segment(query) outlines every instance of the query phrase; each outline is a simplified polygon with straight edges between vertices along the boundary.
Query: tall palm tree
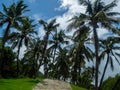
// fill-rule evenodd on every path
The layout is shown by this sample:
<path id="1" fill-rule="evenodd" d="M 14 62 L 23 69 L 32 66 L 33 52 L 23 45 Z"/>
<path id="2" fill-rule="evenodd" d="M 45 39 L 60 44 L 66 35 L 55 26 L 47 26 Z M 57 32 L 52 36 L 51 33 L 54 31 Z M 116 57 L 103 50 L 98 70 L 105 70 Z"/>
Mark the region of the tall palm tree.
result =
<path id="1" fill-rule="evenodd" d="M 47 52 L 47 48 L 49 37 L 52 31 L 55 31 L 59 25 L 59 24 L 56 23 L 56 19 L 51 20 L 49 23 L 48 23 L 42 20 L 39 20 L 39 22 L 43 27 L 45 31 L 45 35 L 43 39 L 42 48 L 43 48 L 42 53 L 42 61 L 44 61 L 44 77 L 47 77 L 47 62 L 46 64 L 47 60 L 46 62 L 47 58 L 46 54 Z M 40 67 L 40 66 L 39 65 L 39 67 Z"/>
<path id="2" fill-rule="evenodd" d="M 4 47 L 10 33 L 10 29 L 13 25 L 14 24 L 18 24 L 19 21 L 22 21 L 20 20 L 26 16 L 23 16 L 23 12 L 24 13 L 29 10 L 27 10 L 27 4 L 26 6 L 22 0 L 21 0 L 17 3 L 14 3 L 8 7 L 6 7 L 3 3 L 3 12 L 0 11 L 0 26 L 2 26 L 7 23 L 7 26 L 4 32 L 4 34 L 2 40 L 2 49 L 3 47 L 2 53 L 3 55 L 2 56 L 4 57 Z M 0 65 L 0 72 L 0 74 L 2 70 L 1 69 L 2 69 L 2 65 Z M 0 64 L 2 64 L 2 61 L 5 59 L 3 59 Z"/>
<path id="3" fill-rule="evenodd" d="M 113 61 L 114 58 L 118 63 L 120 66 L 120 63 L 117 57 L 118 55 L 120 58 L 119 54 L 120 56 L 120 54 L 115 51 L 120 50 L 120 47 L 116 45 L 116 44 L 120 43 L 120 41 L 119 43 L 120 38 L 116 37 L 108 37 L 108 38 L 104 40 L 100 40 L 100 44 L 99 44 L 101 48 L 101 52 L 102 51 L 99 57 L 100 59 L 100 60 L 105 58 L 106 55 L 107 57 L 107 59 L 104 69 L 100 82 L 99 88 L 100 90 L 103 82 L 104 76 L 106 72 L 106 70 L 108 66 L 109 62 L 113 71 L 114 68 Z"/>
<path id="4" fill-rule="evenodd" d="M 113 9 L 116 5 L 116 0 L 115 0 L 109 4 L 106 5 L 105 3 L 100 0 L 95 0 L 92 4 L 92 1 L 88 0 L 78 0 L 81 1 L 79 2 L 83 4 L 87 7 L 86 12 L 86 14 L 80 13 L 80 15 L 78 16 L 73 17 L 71 20 L 72 20 L 72 24 L 75 26 L 78 26 L 83 22 L 87 25 L 91 26 L 93 33 L 94 39 L 95 53 L 96 63 L 95 67 L 96 67 L 95 71 L 96 69 L 95 74 L 95 90 L 98 90 L 98 67 L 99 69 L 98 63 L 99 65 L 98 60 L 99 62 L 98 53 L 99 46 L 98 43 L 98 39 L 97 28 L 99 28 L 101 26 L 105 28 L 114 32 L 120 33 L 119 32 L 119 30 L 118 32 L 114 24 L 114 23 L 118 23 L 120 20 L 120 19 L 114 16 L 119 15 L 120 15 L 118 12 L 112 12 L 111 9 Z"/>
<path id="5" fill-rule="evenodd" d="M 26 19 L 22 19 L 22 21 L 21 25 L 18 25 L 14 26 L 18 31 L 19 32 L 14 32 L 10 34 L 8 38 L 9 38 L 11 43 L 12 43 L 12 48 L 18 47 L 17 54 L 17 75 L 19 71 L 19 59 L 20 49 L 23 45 L 23 43 L 26 47 L 30 44 L 28 43 L 31 42 L 31 41 L 34 36 L 33 35 L 37 32 L 34 31 L 34 27 L 37 26 L 32 24 L 33 22 L 33 20 L 28 19 L 30 18 L 24 18 Z"/>
<path id="6" fill-rule="evenodd" d="M 71 59 L 73 59 L 73 63 L 74 61 L 72 68 L 73 66 L 72 71 L 74 74 L 73 77 L 74 80 L 73 81 L 75 80 L 75 83 L 78 84 L 79 84 L 79 79 L 78 78 L 80 77 L 81 73 L 81 68 L 84 67 L 86 60 L 85 62 L 86 58 L 88 61 L 93 59 L 93 54 L 92 50 L 88 47 L 86 46 L 88 45 L 85 45 L 89 39 L 88 37 L 89 33 L 89 29 L 86 27 L 84 27 L 82 28 L 78 30 L 77 29 L 73 36 L 73 41 L 74 43 L 70 51 L 70 56 L 72 56 Z M 76 81 L 75 78 L 76 77 Z M 75 76 L 74 75 L 77 75 Z"/>

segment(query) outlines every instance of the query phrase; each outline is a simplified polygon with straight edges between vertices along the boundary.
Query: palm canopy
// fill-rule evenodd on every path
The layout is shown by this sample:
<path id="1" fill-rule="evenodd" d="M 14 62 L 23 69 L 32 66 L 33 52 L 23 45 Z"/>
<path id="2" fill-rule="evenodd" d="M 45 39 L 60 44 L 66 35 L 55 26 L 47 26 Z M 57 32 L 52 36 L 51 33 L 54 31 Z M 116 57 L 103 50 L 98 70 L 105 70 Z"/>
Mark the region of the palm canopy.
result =
<path id="1" fill-rule="evenodd" d="M 4 23 L 9 21 L 13 23 L 17 21 L 15 20 L 21 20 L 22 16 L 24 12 L 29 11 L 27 10 L 27 6 L 28 5 L 24 4 L 25 3 L 21 0 L 17 3 L 18 4 L 14 3 L 8 7 L 6 7 L 3 3 L 3 12 L 0 12 L 0 22 L 1 20 L 0 25 L 3 25 Z"/>
<path id="2" fill-rule="evenodd" d="M 39 20 L 39 22 L 43 27 L 45 31 L 45 36 L 44 34 L 43 43 L 44 47 L 43 50 L 44 48 L 43 53 L 47 48 L 48 41 L 50 34 L 53 34 L 50 32 L 54 32 L 58 29 L 56 28 L 60 25 L 57 23 L 56 24 L 56 19 L 54 19 L 49 22 L 48 23 L 42 20 Z"/>
<path id="3" fill-rule="evenodd" d="M 100 27 L 104 27 L 108 29 L 108 30 L 112 30 L 114 32 L 118 32 L 114 24 L 118 24 L 120 20 L 120 18 L 116 17 L 119 15 L 120 15 L 120 13 L 116 12 L 113 12 L 112 10 L 116 5 L 116 0 L 115 0 L 109 4 L 106 5 L 105 3 L 100 0 L 95 0 L 95 2 L 93 3 L 89 0 L 80 0 L 80 3 L 81 1 L 84 5 L 85 3 L 86 9 L 86 14 L 82 13 L 81 12 L 79 16 L 75 16 L 69 21 L 72 21 L 70 25 L 68 26 L 80 27 L 81 22 L 82 23 L 85 23 L 85 25 L 89 25 L 93 27 L 97 27 L 95 28 L 102 26 Z"/>
<path id="4" fill-rule="evenodd" d="M 64 43 L 67 44 L 68 42 L 69 41 L 65 41 L 66 35 L 65 36 L 65 31 L 64 30 L 60 30 L 59 33 L 56 29 L 54 36 L 53 34 L 52 40 L 50 40 L 50 43 L 55 42 L 61 44 L 59 43 L 64 44 Z"/>
<path id="5" fill-rule="evenodd" d="M 34 30 L 34 29 L 36 25 L 31 24 L 33 23 L 33 20 L 28 19 L 30 18 L 24 18 L 26 19 L 22 19 L 22 23 L 23 24 L 14 26 L 18 31 L 19 32 L 14 32 L 10 34 L 8 38 L 10 39 L 11 43 L 13 43 L 12 46 L 14 49 L 18 44 L 18 47 L 21 47 L 23 43 L 22 43 L 23 41 L 26 47 L 28 46 L 28 42 L 31 41 L 34 36 L 34 34 L 36 34 L 36 32 Z"/>
<path id="6" fill-rule="evenodd" d="M 42 20 L 39 20 L 39 22 L 42 26 L 43 24 L 44 29 L 46 32 L 50 32 L 57 29 L 55 28 L 59 26 L 59 25 L 60 24 L 56 23 L 56 19 L 53 19 L 48 23 Z"/>
<path id="7" fill-rule="evenodd" d="M 20 48 L 24 45 L 27 47 L 33 38 L 33 34 L 36 33 L 34 30 L 35 25 L 31 24 L 33 23 L 33 20 L 31 20 L 28 18 L 24 18 L 23 20 L 22 18 L 22 23 L 18 24 L 15 25 L 15 27 L 18 31 L 19 32 L 14 32 L 10 34 L 8 38 L 9 38 L 10 42 L 11 44 L 12 42 L 12 48 L 18 47 L 16 48 L 18 48 L 17 53 L 17 74 L 18 76 L 19 68 L 19 58 Z"/>
<path id="8" fill-rule="evenodd" d="M 120 61 L 119 61 L 118 57 L 120 57 L 120 53 L 119 55 L 118 50 L 120 50 L 120 46 L 118 45 L 120 42 L 120 38 L 118 37 L 108 37 L 107 39 L 103 40 L 102 39 L 98 41 L 101 41 L 99 42 L 100 48 L 101 54 L 100 52 L 99 59 L 100 59 L 99 62 L 100 64 L 101 60 L 104 60 L 105 56 L 109 54 L 109 62 L 111 66 L 112 71 L 114 69 L 113 60 L 114 58 L 116 60 L 119 65 L 120 65 Z"/>
<path id="9" fill-rule="evenodd" d="M 51 49 L 55 49 L 60 48 L 63 44 L 68 44 L 69 43 L 66 39 L 65 41 L 66 36 L 64 30 L 60 30 L 59 32 L 56 30 L 54 35 L 52 36 L 52 40 L 49 40 L 50 47 L 48 48 Z M 55 50 L 55 51 L 56 51 L 57 50 Z"/>
<path id="10" fill-rule="evenodd" d="M 100 40 L 99 44 L 101 48 L 100 49 L 101 52 L 99 56 L 99 63 L 102 62 L 100 61 L 105 59 L 106 56 L 107 58 L 107 59 L 103 72 L 100 82 L 99 88 L 101 89 L 102 84 L 103 82 L 104 76 L 106 72 L 108 65 L 110 62 L 110 66 L 113 71 L 114 67 L 113 60 L 116 60 L 119 65 L 120 65 L 120 61 L 119 61 L 118 57 L 120 57 L 120 55 L 117 50 L 120 50 L 120 46 L 118 46 L 118 43 L 120 43 L 120 38 L 118 37 L 108 37 L 108 38 L 104 40 Z"/>
<path id="11" fill-rule="evenodd" d="M 22 0 L 21 0 L 17 3 L 14 3 L 8 7 L 6 7 L 3 3 L 3 12 L 0 12 L 0 26 L 4 25 L 5 23 L 9 23 L 8 24 L 4 32 L 3 39 L 3 47 L 7 39 L 10 32 L 10 27 L 14 25 L 18 24 L 19 21 L 22 21 L 20 20 L 26 16 L 22 16 L 24 12 L 28 11 L 27 8 L 27 4 L 26 6 Z"/>

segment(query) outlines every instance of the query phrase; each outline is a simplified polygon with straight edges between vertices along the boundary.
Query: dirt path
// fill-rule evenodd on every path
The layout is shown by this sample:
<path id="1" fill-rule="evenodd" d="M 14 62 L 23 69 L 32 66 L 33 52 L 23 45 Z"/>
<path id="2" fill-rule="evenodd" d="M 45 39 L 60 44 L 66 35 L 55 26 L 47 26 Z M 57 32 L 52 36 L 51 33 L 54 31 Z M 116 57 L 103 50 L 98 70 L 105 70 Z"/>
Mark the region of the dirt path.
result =
<path id="1" fill-rule="evenodd" d="M 46 80 L 44 80 L 36 85 L 33 89 L 34 90 L 72 90 L 70 84 L 62 81 L 56 80 L 44 79 Z"/>

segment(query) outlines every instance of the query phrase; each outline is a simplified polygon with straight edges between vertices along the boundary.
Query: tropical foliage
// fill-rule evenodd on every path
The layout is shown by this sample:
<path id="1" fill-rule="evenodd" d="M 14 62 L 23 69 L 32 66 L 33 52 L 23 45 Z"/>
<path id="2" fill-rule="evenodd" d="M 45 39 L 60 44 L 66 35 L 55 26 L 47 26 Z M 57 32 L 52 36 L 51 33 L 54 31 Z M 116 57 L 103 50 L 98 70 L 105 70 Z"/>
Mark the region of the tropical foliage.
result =
<path id="1" fill-rule="evenodd" d="M 37 23 L 28 16 L 24 16 L 26 11 L 30 11 L 26 8 L 29 7 L 21 0 L 16 3 L 14 3 L 8 7 L 3 4 L 3 11 L 0 11 L 0 26 L 6 27 L 5 31 L 1 29 L 4 33 L 0 40 L 0 75 L 2 78 L 15 77 L 27 77 L 34 78 L 39 77 L 41 68 L 43 68 L 43 72 L 44 78 L 49 78 L 67 81 L 75 85 L 86 88 L 90 90 L 104 90 L 106 86 L 106 83 L 109 84 L 108 79 L 108 81 L 104 81 L 108 65 L 110 64 L 111 69 L 114 70 L 114 62 L 117 62 L 120 66 L 120 60 L 119 62 L 120 55 L 119 51 L 120 47 L 119 45 L 120 41 L 120 29 L 116 27 L 120 21 L 120 13 L 111 11 L 117 4 L 116 0 L 107 4 L 100 0 L 95 0 L 94 2 L 91 0 L 79 0 L 80 4 L 84 5 L 86 8 L 86 13 L 80 13 L 79 15 L 75 16 L 69 20 L 69 26 L 63 30 L 60 29 L 60 24 L 58 23 L 56 18 L 46 21 L 40 19 Z M 112 32 L 115 36 L 106 37 L 103 39 L 100 37 L 98 37 L 98 30 L 102 27 L 109 31 L 107 32 Z M 42 32 L 46 33 L 40 37 L 37 33 L 38 27 L 42 27 L 43 31 Z M 101 61 L 105 63 L 103 72 L 98 71 L 100 70 Z M 115 84 L 114 85 L 113 90 L 118 85 L 120 77 L 115 82 L 111 82 Z M 21 48 L 25 47 L 24 53 L 22 57 L 21 56 L 22 52 Z M 67 33 L 72 31 L 74 32 L 68 37 Z M 98 77 L 100 73 L 101 73 L 100 83 Z M 89 62 L 90 63 L 94 64 L 88 67 Z"/>

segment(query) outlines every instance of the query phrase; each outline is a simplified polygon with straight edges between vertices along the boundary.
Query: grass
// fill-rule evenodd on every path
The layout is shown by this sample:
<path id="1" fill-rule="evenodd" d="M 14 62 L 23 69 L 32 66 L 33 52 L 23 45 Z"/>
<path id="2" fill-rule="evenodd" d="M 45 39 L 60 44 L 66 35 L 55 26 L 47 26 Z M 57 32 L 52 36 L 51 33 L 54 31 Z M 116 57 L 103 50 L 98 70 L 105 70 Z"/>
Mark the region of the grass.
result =
<path id="1" fill-rule="evenodd" d="M 74 85 L 72 83 L 71 85 L 72 89 L 75 90 L 88 90 Z"/>
<path id="2" fill-rule="evenodd" d="M 0 90 L 32 90 L 32 88 L 41 80 L 37 79 L 0 79 Z"/>
<path id="3" fill-rule="evenodd" d="M 26 78 L 24 79 L 0 79 L 0 90 L 32 90 L 32 88 L 39 82 L 43 80 L 41 79 L 30 79 Z M 71 85 L 72 89 L 75 90 L 86 90 L 88 89 L 81 88 L 72 84 Z"/>

